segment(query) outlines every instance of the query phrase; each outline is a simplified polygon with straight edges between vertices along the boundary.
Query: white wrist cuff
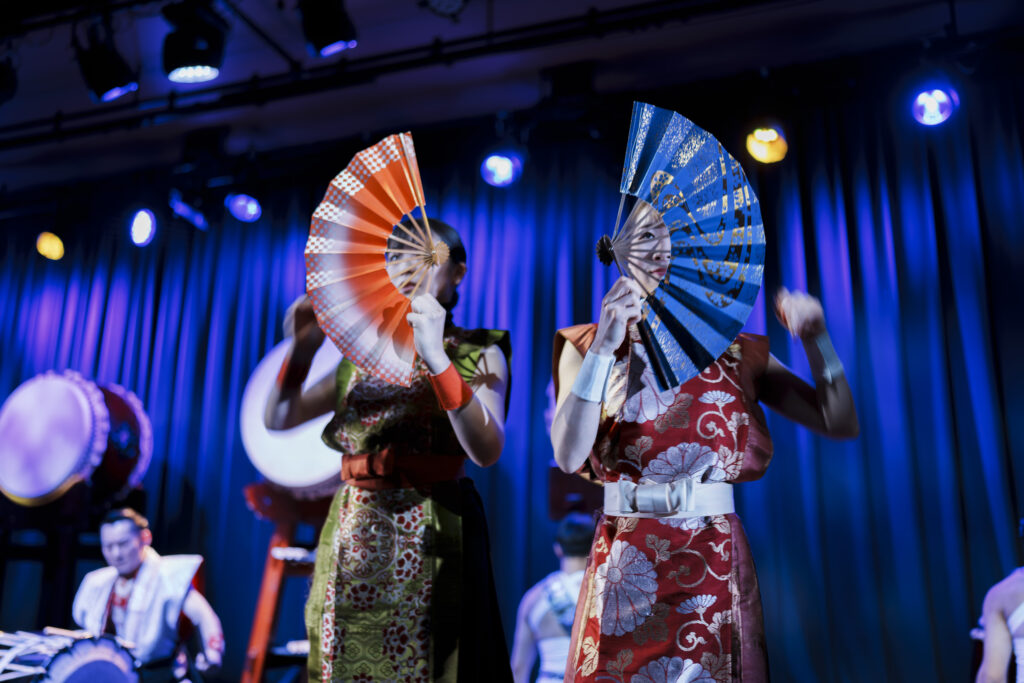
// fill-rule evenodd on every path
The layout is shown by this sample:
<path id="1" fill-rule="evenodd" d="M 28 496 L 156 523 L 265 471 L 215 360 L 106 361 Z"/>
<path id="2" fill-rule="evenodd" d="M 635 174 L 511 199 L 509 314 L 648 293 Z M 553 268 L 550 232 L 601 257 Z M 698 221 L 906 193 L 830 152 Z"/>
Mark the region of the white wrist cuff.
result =
<path id="1" fill-rule="evenodd" d="M 844 368 L 833 346 L 830 337 L 826 331 L 814 337 L 814 341 L 822 356 L 824 363 L 822 371 L 823 378 L 827 383 L 831 384 L 844 374 Z"/>
<path id="2" fill-rule="evenodd" d="M 591 402 L 600 402 L 604 400 L 606 386 L 614 360 L 614 356 L 602 356 L 588 351 L 584 357 L 580 370 L 573 384 L 571 391 L 581 399 Z"/>

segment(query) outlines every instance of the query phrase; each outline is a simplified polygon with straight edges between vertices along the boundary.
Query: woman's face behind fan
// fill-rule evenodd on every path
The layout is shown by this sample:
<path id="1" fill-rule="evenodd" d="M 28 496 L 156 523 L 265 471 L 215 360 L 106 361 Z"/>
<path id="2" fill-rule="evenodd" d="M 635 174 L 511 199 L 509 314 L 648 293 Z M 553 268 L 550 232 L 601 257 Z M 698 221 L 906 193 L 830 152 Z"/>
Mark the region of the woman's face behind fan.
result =
<path id="1" fill-rule="evenodd" d="M 625 224 L 623 230 L 629 241 L 629 252 L 622 269 L 626 274 L 631 277 L 648 293 L 652 292 L 665 277 L 670 262 L 671 252 L 671 242 L 668 229 L 657 210 L 649 203 L 641 200 L 636 203 Z"/>
<path id="2" fill-rule="evenodd" d="M 466 266 L 464 259 L 464 249 L 461 244 L 453 245 L 441 234 L 432 230 L 433 240 L 441 246 L 446 256 L 442 263 L 429 266 L 404 259 L 401 252 L 391 252 L 387 254 L 387 269 L 389 277 L 402 294 L 411 299 L 422 294 L 430 294 L 444 306 L 454 299 L 457 286 L 465 276 Z"/>

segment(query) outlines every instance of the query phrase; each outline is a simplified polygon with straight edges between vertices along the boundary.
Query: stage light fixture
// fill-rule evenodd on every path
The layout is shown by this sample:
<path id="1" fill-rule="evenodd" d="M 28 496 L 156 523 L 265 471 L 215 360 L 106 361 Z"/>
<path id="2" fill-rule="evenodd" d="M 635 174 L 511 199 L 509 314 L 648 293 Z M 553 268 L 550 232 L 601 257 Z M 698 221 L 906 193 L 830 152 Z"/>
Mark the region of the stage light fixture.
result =
<path id="1" fill-rule="evenodd" d="M 140 209 L 134 213 L 129 227 L 129 231 L 132 242 L 137 246 L 142 247 L 146 246 L 151 242 L 155 235 L 156 231 L 156 219 L 154 213 L 148 209 Z"/>
<path id="2" fill-rule="evenodd" d="M 42 232 L 37 236 L 36 246 L 38 253 L 47 259 L 55 261 L 60 260 L 64 255 L 64 246 L 62 240 L 56 234 L 49 232 Z"/>
<path id="3" fill-rule="evenodd" d="M 17 89 L 17 75 L 11 57 L 5 59 L 0 61 L 0 106 L 12 99 Z"/>
<path id="4" fill-rule="evenodd" d="M 109 24 L 94 22 L 87 30 L 87 40 L 84 46 L 79 42 L 76 29 L 72 29 L 72 40 L 78 64 L 84 81 L 92 96 L 97 102 L 109 102 L 138 89 L 138 79 L 125 60 L 116 49 Z"/>
<path id="5" fill-rule="evenodd" d="M 788 151 L 788 144 L 779 126 L 771 125 L 756 128 L 746 136 L 746 147 L 748 152 L 756 161 L 767 164 L 778 162 L 785 158 Z"/>
<path id="6" fill-rule="evenodd" d="M 425 7 L 439 16 L 457 21 L 459 16 L 468 3 L 468 0 L 420 0 L 419 7 Z"/>
<path id="7" fill-rule="evenodd" d="M 231 193 L 226 196 L 224 202 L 225 206 L 233 217 L 242 222 L 251 223 L 257 221 L 262 214 L 262 209 L 259 201 L 250 195 L 239 193 Z"/>
<path id="8" fill-rule="evenodd" d="M 959 98 L 955 90 L 948 86 L 944 87 L 929 88 L 921 91 L 915 96 L 911 109 L 913 117 L 922 125 L 931 126 L 939 125 L 949 119 L 959 106 Z"/>
<path id="9" fill-rule="evenodd" d="M 480 172 L 485 182 L 494 187 L 506 187 L 517 181 L 523 171 L 523 158 L 520 153 L 510 150 L 491 152 L 486 156 L 481 165 Z"/>
<path id="10" fill-rule="evenodd" d="M 302 28 L 310 53 L 314 56 L 327 57 L 347 49 L 355 48 L 358 44 L 356 29 L 344 6 L 343 0 L 301 0 L 298 7 L 301 17 Z"/>
<path id="11" fill-rule="evenodd" d="M 224 19 L 217 14 L 205 0 L 184 0 L 186 1 L 162 7 L 162 12 L 167 20 L 174 28 L 165 38 L 163 46 L 163 68 L 169 80 L 178 83 L 198 83 L 213 80 L 219 75 L 224 56 L 225 38 L 228 26 Z"/>
<path id="12" fill-rule="evenodd" d="M 205 231 L 209 228 L 209 223 L 202 211 L 193 204 L 186 201 L 181 191 L 175 188 L 170 190 L 168 204 L 174 214 L 185 220 L 191 224 L 197 229 Z"/>

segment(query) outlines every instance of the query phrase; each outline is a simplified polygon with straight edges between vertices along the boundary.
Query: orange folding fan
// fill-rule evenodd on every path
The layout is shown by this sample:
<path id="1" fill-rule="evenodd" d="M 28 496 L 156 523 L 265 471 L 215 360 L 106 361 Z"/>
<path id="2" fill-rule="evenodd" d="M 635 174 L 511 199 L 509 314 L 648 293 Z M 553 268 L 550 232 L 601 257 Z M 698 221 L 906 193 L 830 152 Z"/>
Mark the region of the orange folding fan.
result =
<path id="1" fill-rule="evenodd" d="M 433 239 L 424 207 L 425 202 L 411 133 L 394 134 L 358 153 L 332 181 L 323 200 L 314 213 L 305 252 L 307 291 L 321 328 L 345 357 L 371 374 L 389 382 L 409 386 L 414 358 L 413 333 L 406 320 L 412 296 L 425 291 L 435 265 L 443 264 L 448 258 L 447 244 Z M 412 213 L 418 206 L 419 220 Z"/>

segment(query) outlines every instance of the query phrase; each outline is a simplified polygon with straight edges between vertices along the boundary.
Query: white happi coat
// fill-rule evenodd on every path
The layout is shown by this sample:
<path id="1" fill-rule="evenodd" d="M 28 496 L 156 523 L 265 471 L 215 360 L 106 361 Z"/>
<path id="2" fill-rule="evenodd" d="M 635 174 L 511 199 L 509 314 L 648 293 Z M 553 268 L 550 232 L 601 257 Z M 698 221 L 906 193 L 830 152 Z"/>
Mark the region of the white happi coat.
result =
<path id="1" fill-rule="evenodd" d="M 123 628 L 117 635 L 133 644 L 132 654 L 142 664 L 172 655 L 178 643 L 178 625 L 185 599 L 191 587 L 191 583 L 204 558 L 197 555 L 183 555 L 161 556 L 150 547 L 146 547 L 142 564 L 139 569 L 128 600 Z M 88 573 L 84 578 L 75 597 L 72 610 L 74 620 L 79 627 L 97 635 L 103 633 L 106 625 L 110 598 L 118 574 L 116 568 L 108 566 Z"/>

